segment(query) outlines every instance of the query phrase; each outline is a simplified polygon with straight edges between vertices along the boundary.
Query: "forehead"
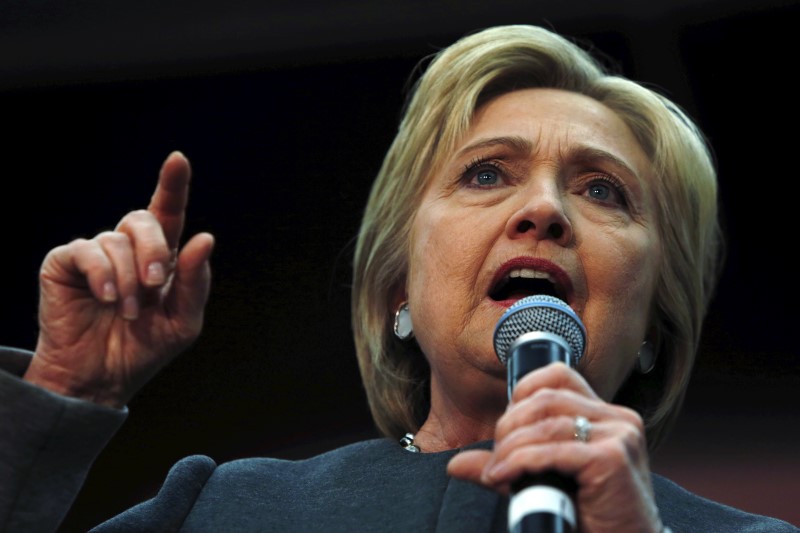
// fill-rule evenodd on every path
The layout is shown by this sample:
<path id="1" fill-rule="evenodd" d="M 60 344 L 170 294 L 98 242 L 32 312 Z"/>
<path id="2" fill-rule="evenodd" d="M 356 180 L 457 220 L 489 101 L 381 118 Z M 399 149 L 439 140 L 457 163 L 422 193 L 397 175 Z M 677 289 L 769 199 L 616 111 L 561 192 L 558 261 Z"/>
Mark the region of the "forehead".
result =
<path id="1" fill-rule="evenodd" d="M 610 108 L 588 96 L 559 89 L 536 88 L 520 90 L 504 94 L 490 101 L 477 110 L 469 130 L 457 144 L 455 150 L 456 156 L 468 148 L 496 138 L 513 137 L 527 141 L 534 153 L 568 153 L 572 151 L 590 151 L 605 152 L 628 165 L 637 177 L 642 178 L 651 174 L 651 163 L 627 124 Z"/>

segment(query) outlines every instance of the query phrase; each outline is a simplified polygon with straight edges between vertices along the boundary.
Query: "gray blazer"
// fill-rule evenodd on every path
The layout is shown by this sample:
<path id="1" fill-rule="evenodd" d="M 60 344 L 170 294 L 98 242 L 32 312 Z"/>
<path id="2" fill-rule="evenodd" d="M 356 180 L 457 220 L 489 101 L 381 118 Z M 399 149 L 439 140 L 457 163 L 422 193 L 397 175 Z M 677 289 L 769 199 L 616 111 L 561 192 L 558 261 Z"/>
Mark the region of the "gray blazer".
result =
<path id="1" fill-rule="evenodd" d="M 357 532 L 507 532 L 507 498 L 478 486 L 446 476 L 446 463 L 458 450 L 428 454 L 409 453 L 391 439 L 377 439 L 351 444 L 305 460 L 292 461 L 263 458 L 242 459 L 218 465 L 209 456 L 189 456 L 174 465 L 156 496 L 95 527 L 92 532 L 296 531 Z M 20 380 L 31 354 L 0 347 L 0 532 L 54 532 L 75 498 L 94 460 L 123 422 L 128 411 L 112 409 L 52 394 Z M 747 513 L 694 495 L 661 476 L 654 475 L 653 483 L 662 519 L 675 532 L 799 532 L 798 528 L 775 519 Z M 489 448 L 491 441 L 474 445 Z"/>

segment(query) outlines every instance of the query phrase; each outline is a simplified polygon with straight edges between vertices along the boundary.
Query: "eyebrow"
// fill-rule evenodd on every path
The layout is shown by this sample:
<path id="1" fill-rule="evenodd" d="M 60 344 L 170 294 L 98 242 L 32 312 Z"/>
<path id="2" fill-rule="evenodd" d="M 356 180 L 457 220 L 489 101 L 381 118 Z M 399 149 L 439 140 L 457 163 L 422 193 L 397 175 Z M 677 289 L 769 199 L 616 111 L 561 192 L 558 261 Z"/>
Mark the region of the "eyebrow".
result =
<path id="1" fill-rule="evenodd" d="M 571 156 L 579 160 L 588 161 L 597 161 L 599 160 L 606 161 L 616 166 L 636 179 L 641 181 L 641 176 L 623 159 L 605 150 L 587 146 L 583 146 L 572 152 Z"/>
<path id="2" fill-rule="evenodd" d="M 519 153 L 526 153 L 531 154 L 534 150 L 534 146 L 532 142 L 524 137 L 516 136 L 503 136 L 485 139 L 481 139 L 465 147 L 458 152 L 457 157 L 461 157 L 472 152 L 496 146 L 506 146 Z M 638 180 L 642 179 L 637 172 L 623 159 L 606 150 L 589 146 L 581 146 L 568 152 L 567 151 L 568 159 L 587 161 L 606 161 L 618 167 Z"/>
<path id="3" fill-rule="evenodd" d="M 507 146 L 517 152 L 531 153 L 533 150 L 533 145 L 528 139 L 518 136 L 505 136 L 479 140 L 465 147 L 458 152 L 457 157 L 460 157 L 471 152 L 496 146 Z"/>

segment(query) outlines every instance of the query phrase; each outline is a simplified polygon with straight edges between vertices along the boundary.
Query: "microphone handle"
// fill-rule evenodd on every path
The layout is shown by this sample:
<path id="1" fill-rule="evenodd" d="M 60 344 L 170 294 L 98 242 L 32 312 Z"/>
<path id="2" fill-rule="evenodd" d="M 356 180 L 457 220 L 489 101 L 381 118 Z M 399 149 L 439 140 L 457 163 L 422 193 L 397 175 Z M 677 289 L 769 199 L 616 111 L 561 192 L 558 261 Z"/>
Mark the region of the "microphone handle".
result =
<path id="1" fill-rule="evenodd" d="M 512 484 L 508 515 L 509 533 L 574 533 L 578 530 L 574 502 L 574 496 L 577 486 L 573 479 L 551 470 L 534 475 L 525 475 Z M 532 332 L 522 336 L 509 348 L 508 367 L 508 390 L 509 400 L 517 382 L 529 372 L 555 362 L 562 362 L 571 366 L 571 357 L 569 348 L 563 338 L 544 332 Z"/>

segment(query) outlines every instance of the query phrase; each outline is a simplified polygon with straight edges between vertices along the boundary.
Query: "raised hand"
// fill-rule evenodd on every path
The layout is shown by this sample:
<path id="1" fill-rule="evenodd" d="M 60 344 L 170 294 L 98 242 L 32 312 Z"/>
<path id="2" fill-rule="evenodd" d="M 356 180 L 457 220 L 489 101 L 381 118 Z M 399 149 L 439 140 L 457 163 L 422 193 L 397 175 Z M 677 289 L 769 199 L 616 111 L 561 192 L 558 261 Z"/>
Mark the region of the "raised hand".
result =
<path id="1" fill-rule="evenodd" d="M 524 474 L 554 470 L 574 478 L 578 486 L 575 502 L 581 532 L 615 532 L 619 531 L 658 532 L 662 529 L 652 489 L 644 428 L 641 417 L 631 409 L 605 402 L 597 396 L 582 376 L 559 362 L 532 372 L 524 377 L 515 388 L 508 409 L 496 424 L 495 443 L 493 451 L 475 450 L 465 451 L 455 456 L 448 466 L 448 473 L 455 477 L 481 484 L 505 494 L 509 493 L 511 483 Z M 575 417 L 580 415 L 590 420 L 592 427 L 589 439 L 585 442 L 575 439 Z"/>
<path id="2" fill-rule="evenodd" d="M 121 408 L 161 368 L 194 341 L 201 331 L 211 278 L 209 260 L 215 240 L 207 233 L 197 234 L 178 250 L 184 224 L 191 172 L 188 160 L 180 152 L 172 152 L 163 163 L 155 191 L 147 209 L 134 211 L 125 215 L 114 230 L 101 233 L 91 239 L 78 239 L 49 251 L 40 270 L 39 336 L 35 353 L 24 379 L 58 393 Z"/>

